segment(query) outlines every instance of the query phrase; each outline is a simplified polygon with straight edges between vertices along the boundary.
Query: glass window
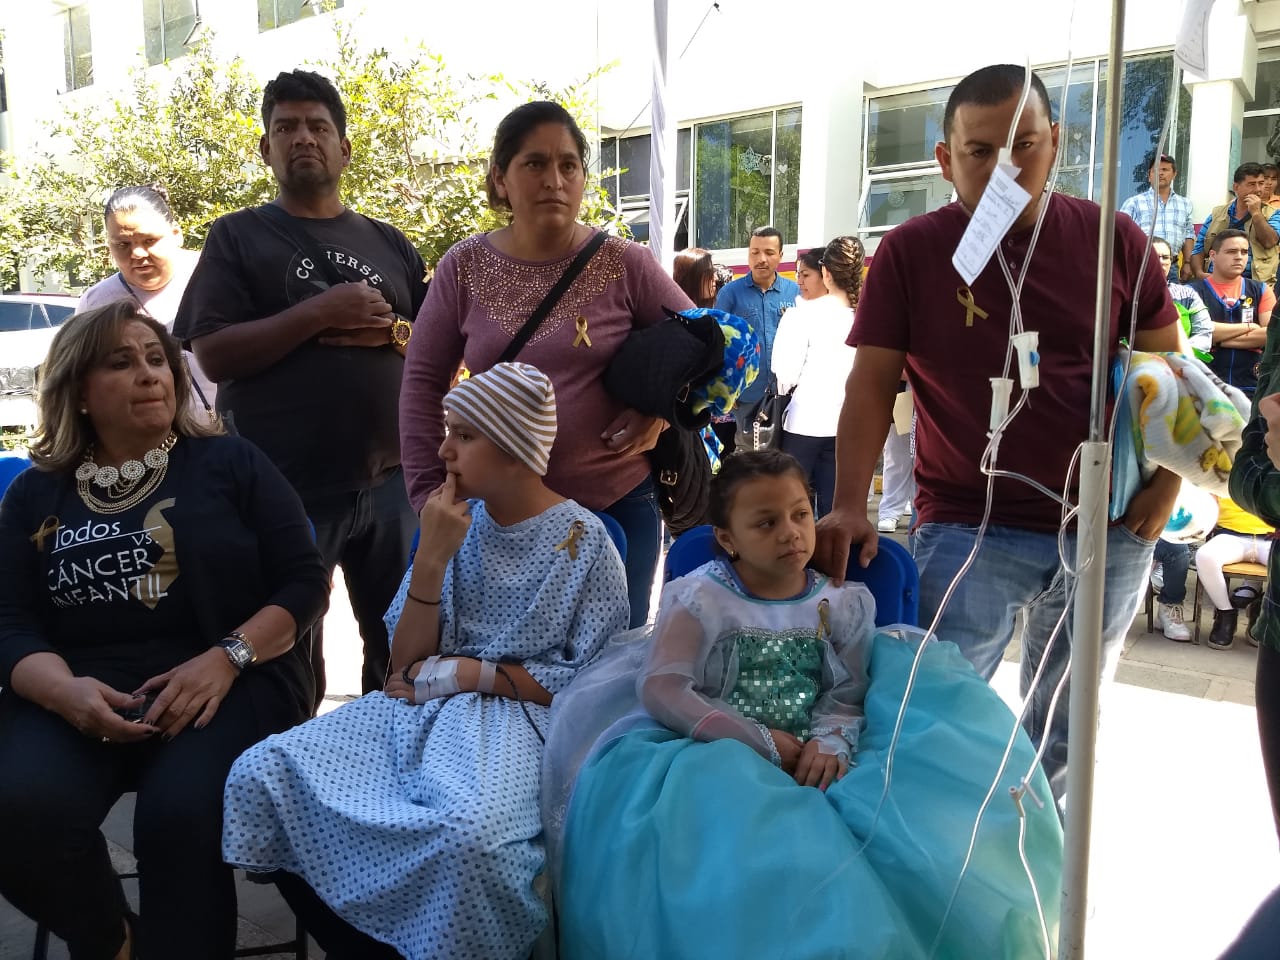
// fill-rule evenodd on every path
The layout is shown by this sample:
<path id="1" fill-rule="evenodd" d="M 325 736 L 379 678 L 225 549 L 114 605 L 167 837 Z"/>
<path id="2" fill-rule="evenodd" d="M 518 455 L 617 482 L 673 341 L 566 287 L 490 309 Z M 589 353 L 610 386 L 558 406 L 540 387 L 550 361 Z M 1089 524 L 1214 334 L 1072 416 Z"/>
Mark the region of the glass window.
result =
<path id="1" fill-rule="evenodd" d="M 1149 163 L 1166 117 L 1172 72 L 1172 55 L 1126 59 L 1124 66 L 1120 127 L 1117 203 L 1149 187 L 1148 176 Z M 1179 101 L 1164 151 L 1176 157 L 1178 173 L 1173 190 L 1186 194 L 1185 178 L 1188 167 L 1191 95 L 1180 81 L 1178 87 Z M 1099 113 L 1096 136 L 1096 170 L 1093 198 L 1097 198 L 1101 190 L 1106 64 L 1099 64 Z"/>
<path id="2" fill-rule="evenodd" d="M 711 247 L 733 245 L 721 241 L 732 233 L 725 218 L 733 214 L 742 221 L 753 220 L 752 227 L 775 222 L 787 237 L 794 238 L 798 214 L 798 189 L 801 119 L 800 108 L 676 129 L 676 190 L 677 220 L 674 249 L 682 249 L 692 242 Z M 635 239 L 647 238 L 647 202 L 650 195 L 651 137 L 650 133 L 601 140 L 599 166 L 602 171 L 614 166 L 619 172 L 602 180 L 615 209 L 621 206 Z M 690 198 L 695 177 L 695 151 L 698 183 L 720 192 L 706 207 L 698 206 L 699 238 L 690 238 Z M 724 203 L 724 189 L 739 201 Z M 731 172 L 726 167 L 731 161 L 739 165 Z M 720 150 L 706 146 L 724 141 Z M 775 121 L 777 165 L 773 161 L 775 149 Z M 745 234 L 739 245 L 746 245 Z"/>
<path id="3" fill-rule="evenodd" d="M 631 233 L 631 239 L 644 244 L 649 242 L 650 211 L 647 203 L 642 206 L 629 206 L 624 212 L 623 218 Z M 688 207 L 688 196 L 676 196 L 674 205 L 675 238 L 673 249 L 682 250 L 689 246 L 687 213 Z"/>
<path id="4" fill-rule="evenodd" d="M 689 191 L 691 181 L 691 172 L 692 128 L 679 128 L 677 132 L 677 141 L 676 145 L 677 191 Z"/>
<path id="5" fill-rule="evenodd" d="M 912 217 L 937 209 L 951 201 L 952 187 L 939 173 L 924 173 L 905 177 L 884 178 L 874 181 L 868 190 L 864 223 L 870 233 L 882 233 Z"/>
<path id="6" fill-rule="evenodd" d="M 88 4 L 84 4 L 67 9 L 64 14 L 64 24 L 63 28 L 64 46 L 65 88 L 68 91 L 79 89 L 92 83 L 92 60 L 91 37 Z"/>
<path id="7" fill-rule="evenodd" d="M 1280 59 L 1262 60 L 1257 65 L 1255 92 L 1255 99 L 1245 104 L 1242 136 L 1241 159 L 1262 162 L 1280 162 Z M 1259 57 L 1280 55 L 1280 48 L 1259 51 Z"/>
<path id="8" fill-rule="evenodd" d="M 618 165 L 620 169 L 619 192 L 622 197 L 629 198 L 649 196 L 650 190 L 651 137 L 649 133 L 625 138 L 619 141 L 619 152 Z"/>
<path id="9" fill-rule="evenodd" d="M 794 242 L 798 234 L 799 182 L 801 156 L 801 137 L 802 123 L 801 108 L 797 107 L 777 111 L 772 169 L 773 185 L 773 210 L 771 222 L 780 232 L 785 242 Z"/>
<path id="10" fill-rule="evenodd" d="M 867 100 L 867 198 L 862 223 L 863 233 L 874 234 L 916 213 L 933 210 L 949 201 L 950 190 L 939 187 L 940 172 L 933 160 L 933 142 L 942 136 L 942 119 L 950 87 Z M 1105 62 L 1092 59 L 1073 65 L 1068 89 L 1065 67 L 1038 70 L 1048 92 L 1053 119 L 1066 124 L 1059 145 L 1061 160 L 1056 189 L 1065 194 L 1096 200 L 1101 190 L 1103 129 L 1105 122 Z M 1120 124 L 1117 203 L 1147 187 L 1147 164 L 1165 118 L 1172 75 L 1172 57 L 1168 54 L 1127 59 L 1125 65 Z M 1165 150 L 1177 158 L 1179 171 L 1186 170 L 1189 147 L 1191 96 L 1183 84 L 1178 84 L 1178 104 Z M 1175 190 L 1186 187 L 1182 181 L 1175 181 Z M 1251 128 L 1246 120 L 1246 138 Z"/>
<path id="11" fill-rule="evenodd" d="M 1063 86 L 1066 80 L 1066 69 L 1045 70 L 1040 74 L 1049 94 L 1052 118 L 1065 126 L 1058 146 L 1062 155 L 1056 190 L 1069 195 L 1084 198 L 1091 196 L 1095 163 L 1094 150 L 1095 84 L 1096 60 L 1073 65 L 1070 86 L 1064 101 Z"/>
<path id="12" fill-rule="evenodd" d="M 153 65 L 182 57 L 187 53 L 186 43 L 196 25 L 195 0 L 143 0 L 145 50 L 148 63 Z"/>
<path id="13" fill-rule="evenodd" d="M 30 303 L 7 301 L 0 301 L 0 332 L 8 332 L 27 331 L 31 328 L 34 305 Z M 43 318 L 41 318 L 41 326 L 43 326 Z"/>
<path id="14" fill-rule="evenodd" d="M 1242 160 L 1249 159 L 1259 162 L 1280 162 L 1280 113 L 1251 116 L 1244 118 L 1243 123 L 1241 156 Z"/>
<path id="15" fill-rule="evenodd" d="M 619 202 L 618 191 L 617 160 L 618 138 L 606 138 L 601 141 L 598 159 L 598 169 L 601 175 L 601 183 L 607 194 L 611 206 L 616 210 Z"/>
<path id="16" fill-rule="evenodd" d="M 943 122 L 946 102 L 953 88 L 948 86 L 922 91 L 871 99 L 868 104 L 867 166 L 880 167 L 933 161 L 935 145 L 943 139 Z"/>
<path id="17" fill-rule="evenodd" d="M 319 0 L 258 0 L 258 32 L 263 32 L 326 12 L 325 5 Z M 343 8 L 343 0 L 331 0 L 332 9 Z"/>
<path id="18" fill-rule="evenodd" d="M 1269 50 L 1260 50 L 1258 54 L 1260 61 L 1257 65 L 1255 85 L 1255 98 L 1244 105 L 1244 112 L 1280 110 L 1280 59 L 1260 60 L 1264 56 L 1276 57 L 1280 50 L 1273 48 Z"/>
<path id="19" fill-rule="evenodd" d="M 57 326 L 74 314 L 74 307 L 45 303 L 44 308 L 50 326 Z"/>
<path id="20" fill-rule="evenodd" d="M 697 125 L 696 129 L 695 214 L 696 244 L 711 249 L 746 246 L 753 229 L 771 222 L 773 130 L 774 114 L 768 113 Z"/>

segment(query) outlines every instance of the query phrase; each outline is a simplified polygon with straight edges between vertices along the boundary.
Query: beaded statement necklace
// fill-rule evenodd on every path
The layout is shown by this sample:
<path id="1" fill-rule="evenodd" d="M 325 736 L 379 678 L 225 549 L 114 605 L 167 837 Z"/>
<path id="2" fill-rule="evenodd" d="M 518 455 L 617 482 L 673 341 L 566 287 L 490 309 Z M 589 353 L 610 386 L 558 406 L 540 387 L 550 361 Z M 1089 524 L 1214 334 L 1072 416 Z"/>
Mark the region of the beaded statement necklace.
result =
<path id="1" fill-rule="evenodd" d="M 78 494 L 88 508 L 102 514 L 115 514 L 129 509 L 142 501 L 156 489 L 166 474 L 170 451 L 179 439 L 171 432 L 162 444 L 146 452 L 141 460 L 127 460 L 118 469 L 111 466 L 100 467 L 93 461 L 94 449 L 92 445 L 85 451 L 83 461 L 75 471 Z M 94 491 L 93 487 L 101 488 L 102 497 Z"/>

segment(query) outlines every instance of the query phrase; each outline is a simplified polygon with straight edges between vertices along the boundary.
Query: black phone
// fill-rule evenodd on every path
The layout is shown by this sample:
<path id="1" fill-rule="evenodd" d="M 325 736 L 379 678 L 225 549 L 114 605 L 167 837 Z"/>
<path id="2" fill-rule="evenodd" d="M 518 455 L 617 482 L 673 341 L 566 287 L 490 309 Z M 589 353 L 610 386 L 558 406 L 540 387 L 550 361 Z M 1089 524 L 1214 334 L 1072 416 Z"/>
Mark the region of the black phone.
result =
<path id="1" fill-rule="evenodd" d="M 114 711 L 123 719 L 132 723 L 141 723 L 154 705 L 161 691 L 149 691 L 138 705 L 122 708 L 118 708 Z"/>

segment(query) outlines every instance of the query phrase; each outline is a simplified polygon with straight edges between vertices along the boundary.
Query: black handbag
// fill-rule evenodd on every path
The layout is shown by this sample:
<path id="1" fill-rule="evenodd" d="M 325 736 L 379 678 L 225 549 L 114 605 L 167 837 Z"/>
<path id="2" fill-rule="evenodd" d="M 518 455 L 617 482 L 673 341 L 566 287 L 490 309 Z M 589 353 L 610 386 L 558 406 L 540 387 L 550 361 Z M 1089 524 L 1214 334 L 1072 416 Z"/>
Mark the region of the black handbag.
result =
<path id="1" fill-rule="evenodd" d="M 700 433 L 672 426 L 661 433 L 654 448 L 647 453 L 654 482 L 655 497 L 667 527 L 674 538 L 689 530 L 707 522 L 711 466 Z"/>
<path id="2" fill-rule="evenodd" d="M 781 449 L 784 417 L 796 387 L 784 394 L 778 392 L 776 382 L 772 381 L 763 398 L 752 409 L 748 422 L 751 432 L 750 441 L 751 449 Z"/>
<path id="3" fill-rule="evenodd" d="M 632 331 L 611 360 L 604 373 L 603 382 L 606 392 L 621 403 L 646 415 L 660 418 L 687 430 L 699 430 L 710 422 L 710 409 L 694 414 L 692 407 L 692 389 L 710 380 L 723 367 L 725 342 L 718 322 L 711 316 L 688 318 L 667 309 L 667 317 L 659 323 Z"/>
<path id="4" fill-rule="evenodd" d="M 613 398 L 644 414 L 667 420 L 672 425 L 661 433 L 655 446 L 648 454 L 658 506 L 671 533 L 676 536 L 707 521 L 711 466 L 699 431 L 710 422 L 710 410 L 692 412 L 693 389 L 714 377 L 723 367 L 725 343 L 720 325 L 713 317 L 688 318 L 667 309 L 667 318 L 652 326 L 633 331 L 609 363 L 602 383 Z"/>

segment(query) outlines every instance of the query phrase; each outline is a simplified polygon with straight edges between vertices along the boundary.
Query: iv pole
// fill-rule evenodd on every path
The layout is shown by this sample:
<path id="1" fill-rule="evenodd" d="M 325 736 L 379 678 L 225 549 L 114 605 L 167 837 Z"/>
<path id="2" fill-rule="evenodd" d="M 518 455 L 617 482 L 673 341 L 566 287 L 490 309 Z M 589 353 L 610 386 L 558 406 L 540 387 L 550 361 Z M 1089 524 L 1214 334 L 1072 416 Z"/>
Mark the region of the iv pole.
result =
<path id="1" fill-rule="evenodd" d="M 1090 426 L 1089 437 L 1082 450 L 1076 566 L 1080 572 L 1073 609 L 1067 781 L 1064 860 L 1058 960 L 1083 960 L 1085 939 L 1098 710 L 1111 455 L 1108 444 L 1107 401 L 1110 347 L 1110 307 L 1116 209 L 1118 142 L 1122 81 L 1125 0 L 1113 0 L 1108 72 L 1099 239 Z"/>

